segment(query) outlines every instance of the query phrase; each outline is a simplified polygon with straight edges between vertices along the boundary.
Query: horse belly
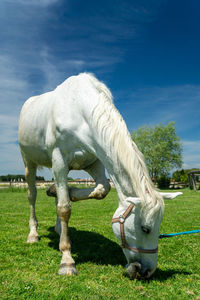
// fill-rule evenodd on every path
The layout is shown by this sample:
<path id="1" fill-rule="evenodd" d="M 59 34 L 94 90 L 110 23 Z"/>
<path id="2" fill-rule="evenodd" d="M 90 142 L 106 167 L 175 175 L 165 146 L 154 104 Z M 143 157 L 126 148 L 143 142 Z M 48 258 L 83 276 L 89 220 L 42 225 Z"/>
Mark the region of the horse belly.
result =
<path id="1" fill-rule="evenodd" d="M 23 146 L 19 147 L 21 148 L 22 155 L 25 161 L 31 160 L 33 162 L 37 165 L 40 166 L 42 166 L 50 168 L 52 167 L 52 163 L 50 158 L 49 157 L 48 153 L 45 150 L 38 147 L 30 146 Z"/>

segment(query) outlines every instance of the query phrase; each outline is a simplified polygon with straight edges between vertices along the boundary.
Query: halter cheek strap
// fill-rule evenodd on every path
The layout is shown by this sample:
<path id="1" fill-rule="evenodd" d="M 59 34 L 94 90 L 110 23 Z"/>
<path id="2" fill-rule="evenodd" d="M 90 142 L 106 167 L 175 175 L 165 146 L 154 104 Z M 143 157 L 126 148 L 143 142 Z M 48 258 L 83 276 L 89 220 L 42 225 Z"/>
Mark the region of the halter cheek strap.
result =
<path id="1" fill-rule="evenodd" d="M 132 202 L 128 207 L 124 213 L 117 218 L 113 218 L 112 220 L 112 224 L 115 223 L 119 222 L 120 224 L 120 229 L 121 243 L 121 247 L 129 250 L 136 253 L 144 253 L 153 254 L 158 252 L 158 247 L 154 249 L 147 249 L 132 247 L 127 244 L 125 236 L 124 223 L 126 219 L 132 210 L 134 206 L 134 205 Z"/>

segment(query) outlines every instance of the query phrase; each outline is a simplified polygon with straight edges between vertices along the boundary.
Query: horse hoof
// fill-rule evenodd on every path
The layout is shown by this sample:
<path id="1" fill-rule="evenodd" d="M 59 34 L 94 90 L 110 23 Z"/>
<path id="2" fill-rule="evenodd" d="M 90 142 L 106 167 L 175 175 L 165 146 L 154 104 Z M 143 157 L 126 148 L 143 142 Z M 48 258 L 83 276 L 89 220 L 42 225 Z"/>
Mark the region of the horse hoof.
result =
<path id="1" fill-rule="evenodd" d="M 29 235 L 27 241 L 27 243 L 34 243 L 39 241 L 39 237 L 36 235 Z"/>
<path id="2" fill-rule="evenodd" d="M 64 263 L 60 265 L 60 268 L 58 272 L 59 275 L 78 275 L 78 273 L 76 269 L 74 264 L 71 264 L 69 265 L 65 263 Z"/>

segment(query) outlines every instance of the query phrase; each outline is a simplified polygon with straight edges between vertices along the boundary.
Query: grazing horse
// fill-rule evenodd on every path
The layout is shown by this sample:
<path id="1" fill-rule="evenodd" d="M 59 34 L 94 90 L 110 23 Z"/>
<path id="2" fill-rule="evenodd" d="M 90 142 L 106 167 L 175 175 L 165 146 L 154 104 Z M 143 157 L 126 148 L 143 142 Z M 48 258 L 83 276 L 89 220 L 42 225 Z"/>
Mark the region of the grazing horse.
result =
<path id="1" fill-rule="evenodd" d="M 60 235 L 60 241 L 59 246 L 62 256 L 59 273 L 68 275 L 77 274 L 75 263 L 71 255 L 71 247 L 68 232 L 68 224 L 71 212 L 71 206 L 70 201 L 75 201 L 92 198 L 101 199 L 106 196 L 110 189 L 110 184 L 105 175 L 105 167 L 117 190 L 119 201 L 119 206 L 113 217 L 113 232 L 121 242 L 128 264 L 127 271 L 130 277 L 134 278 L 139 274 L 145 278 L 150 277 L 156 269 L 159 229 L 163 213 L 163 196 L 155 188 L 148 174 L 142 155 L 133 141 L 121 116 L 113 104 L 111 93 L 107 87 L 90 74 L 83 73 L 76 76 L 70 77 L 53 91 L 42 95 L 29 98 L 25 103 L 20 114 L 19 127 L 19 143 L 25 167 L 25 173 L 28 186 L 28 197 L 30 205 L 30 231 L 27 242 L 31 243 L 39 241 L 37 230 L 37 221 L 35 212 L 36 190 L 35 180 L 37 167 L 44 166 L 52 169 L 56 188 L 58 221 L 56 228 Z M 84 169 L 93 177 L 96 183 L 95 188 L 81 189 L 69 188 L 66 184 L 68 172 L 72 170 Z"/>

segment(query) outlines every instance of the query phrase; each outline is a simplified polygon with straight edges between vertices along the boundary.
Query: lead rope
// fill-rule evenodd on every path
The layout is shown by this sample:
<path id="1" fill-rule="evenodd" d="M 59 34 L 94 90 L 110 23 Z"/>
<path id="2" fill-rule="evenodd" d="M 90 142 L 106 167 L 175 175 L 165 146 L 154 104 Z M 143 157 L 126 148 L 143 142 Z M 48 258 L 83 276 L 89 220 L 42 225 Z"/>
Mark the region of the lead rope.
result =
<path id="1" fill-rule="evenodd" d="M 191 230 L 193 231 L 188 231 L 175 233 L 165 234 L 160 234 L 159 238 L 166 238 L 176 236 L 183 235 L 187 234 L 200 233 L 200 230 Z"/>

